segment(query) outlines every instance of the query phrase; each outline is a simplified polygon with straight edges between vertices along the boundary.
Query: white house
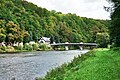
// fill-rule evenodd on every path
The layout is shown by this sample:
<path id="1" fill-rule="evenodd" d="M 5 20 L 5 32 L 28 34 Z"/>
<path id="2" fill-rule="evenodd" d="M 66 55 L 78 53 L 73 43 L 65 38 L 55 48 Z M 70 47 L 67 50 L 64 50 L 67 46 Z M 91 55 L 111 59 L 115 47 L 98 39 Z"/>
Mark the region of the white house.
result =
<path id="1" fill-rule="evenodd" d="M 43 44 L 41 43 L 48 45 L 50 44 L 50 38 L 45 37 L 41 37 L 39 41 L 39 43 L 40 43 Z"/>
<path id="2" fill-rule="evenodd" d="M 2 42 L 1 44 L 0 42 L 0 46 L 5 46 L 5 42 Z"/>

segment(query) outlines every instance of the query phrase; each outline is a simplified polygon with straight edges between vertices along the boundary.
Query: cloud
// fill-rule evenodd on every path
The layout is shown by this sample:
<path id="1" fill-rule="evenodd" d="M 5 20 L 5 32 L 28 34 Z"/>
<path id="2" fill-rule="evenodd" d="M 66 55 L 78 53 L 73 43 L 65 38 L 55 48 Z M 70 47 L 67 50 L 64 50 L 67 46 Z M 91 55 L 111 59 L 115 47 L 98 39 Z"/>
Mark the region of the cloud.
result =
<path id="1" fill-rule="evenodd" d="M 26 1 L 32 2 L 37 5 L 48 9 L 49 10 L 55 10 L 59 12 L 68 13 L 74 13 L 80 16 L 92 18 L 99 19 L 109 19 L 109 17 L 110 13 L 106 12 L 103 8 L 104 5 L 108 5 L 109 4 L 105 1 L 107 0 L 73 0 L 75 1 L 71 0 L 28 0 Z"/>
<path id="2" fill-rule="evenodd" d="M 84 3 L 93 3 L 97 2 L 97 3 L 102 1 L 100 0 L 83 0 Z"/>

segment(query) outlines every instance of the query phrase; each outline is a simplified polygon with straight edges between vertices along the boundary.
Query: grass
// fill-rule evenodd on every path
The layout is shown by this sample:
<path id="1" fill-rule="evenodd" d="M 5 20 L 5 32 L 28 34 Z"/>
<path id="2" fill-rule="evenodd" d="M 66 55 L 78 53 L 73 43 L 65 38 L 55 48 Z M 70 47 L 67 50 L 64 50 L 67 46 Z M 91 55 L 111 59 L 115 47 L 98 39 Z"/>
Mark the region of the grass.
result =
<path id="1" fill-rule="evenodd" d="M 37 80 L 120 80 L 120 49 L 111 49 L 113 50 L 105 49 L 95 49 L 97 50 L 93 50 L 84 55 L 83 54 L 80 58 L 80 55 L 79 57 L 74 59 L 71 63 L 67 64 L 63 64 L 62 66 L 55 69 L 47 73 L 48 74 L 44 77 L 46 78 L 40 78 Z"/>

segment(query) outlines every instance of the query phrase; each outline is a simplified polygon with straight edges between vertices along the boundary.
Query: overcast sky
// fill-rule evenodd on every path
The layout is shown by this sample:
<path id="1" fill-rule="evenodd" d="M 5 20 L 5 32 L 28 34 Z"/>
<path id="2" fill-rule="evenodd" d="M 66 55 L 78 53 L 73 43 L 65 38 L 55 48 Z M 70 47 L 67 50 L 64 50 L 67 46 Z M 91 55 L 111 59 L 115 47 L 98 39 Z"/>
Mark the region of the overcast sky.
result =
<path id="1" fill-rule="evenodd" d="M 66 14 L 67 13 L 74 13 L 82 17 L 85 17 L 97 19 L 111 19 L 109 18 L 110 14 L 111 13 L 106 12 L 103 7 L 104 6 L 108 6 L 108 2 L 107 4 L 106 0 L 26 0 L 33 3 L 41 7 L 45 8 L 49 10 L 56 10 L 57 12 L 61 12 Z"/>

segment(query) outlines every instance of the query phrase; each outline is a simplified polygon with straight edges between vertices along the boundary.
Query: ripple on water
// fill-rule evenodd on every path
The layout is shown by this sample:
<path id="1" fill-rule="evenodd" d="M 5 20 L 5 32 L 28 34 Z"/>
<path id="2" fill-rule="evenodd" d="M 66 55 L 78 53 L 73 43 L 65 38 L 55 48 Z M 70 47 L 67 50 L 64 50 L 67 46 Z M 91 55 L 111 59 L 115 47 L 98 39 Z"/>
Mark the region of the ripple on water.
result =
<path id="1" fill-rule="evenodd" d="M 66 62 L 70 62 L 74 57 L 79 55 L 83 53 L 85 53 L 89 50 L 80 51 L 78 50 L 75 50 L 71 51 L 49 51 L 45 52 L 47 51 L 35 52 L 31 52 L 15 54 L 0 54 L 0 80 L 12 80 L 10 79 L 15 78 L 15 80 L 34 80 L 36 76 L 37 77 L 41 77 L 45 75 L 47 71 L 49 71 L 51 69 L 61 65 L 62 64 Z"/>

